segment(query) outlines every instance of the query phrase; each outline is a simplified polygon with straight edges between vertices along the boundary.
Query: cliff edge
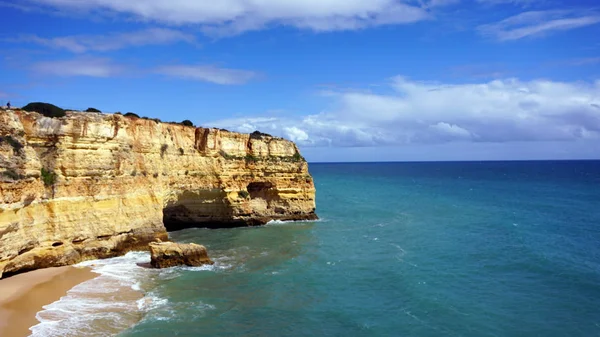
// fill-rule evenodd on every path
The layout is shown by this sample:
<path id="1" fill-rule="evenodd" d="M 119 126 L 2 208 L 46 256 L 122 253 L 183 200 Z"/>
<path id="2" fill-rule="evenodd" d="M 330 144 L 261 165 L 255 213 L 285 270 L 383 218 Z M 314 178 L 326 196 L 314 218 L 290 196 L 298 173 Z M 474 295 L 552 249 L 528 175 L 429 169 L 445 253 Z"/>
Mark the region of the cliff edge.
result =
<path id="1" fill-rule="evenodd" d="M 167 239 L 167 231 L 191 227 L 219 227 L 259 225 L 275 219 L 286 220 L 315 219 L 315 188 L 306 163 L 293 142 L 259 133 L 243 134 L 211 128 L 199 128 L 132 117 L 97 113 L 71 112 L 60 118 L 48 118 L 34 112 L 9 110 L 0 112 L 0 278 L 33 269 L 72 264 L 88 259 L 114 257 L 135 249 L 146 249 L 149 242 Z"/>

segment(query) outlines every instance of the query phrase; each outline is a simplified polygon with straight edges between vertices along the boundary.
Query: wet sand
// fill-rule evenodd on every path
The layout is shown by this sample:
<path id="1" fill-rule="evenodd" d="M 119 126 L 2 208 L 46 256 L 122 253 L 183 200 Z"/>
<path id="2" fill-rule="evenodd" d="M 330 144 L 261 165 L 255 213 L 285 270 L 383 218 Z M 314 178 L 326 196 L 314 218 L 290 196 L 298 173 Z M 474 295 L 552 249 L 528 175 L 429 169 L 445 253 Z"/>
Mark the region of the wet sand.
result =
<path id="1" fill-rule="evenodd" d="M 90 268 L 80 268 L 69 266 L 63 267 L 42 269 L 18 275 L 5 279 L 0 280 L 0 336 L 9 336 L 13 337 L 30 336 L 29 328 L 39 323 L 35 316 L 37 312 L 41 311 L 43 306 L 57 301 L 76 285 L 94 278 L 99 275 L 92 272 Z"/>

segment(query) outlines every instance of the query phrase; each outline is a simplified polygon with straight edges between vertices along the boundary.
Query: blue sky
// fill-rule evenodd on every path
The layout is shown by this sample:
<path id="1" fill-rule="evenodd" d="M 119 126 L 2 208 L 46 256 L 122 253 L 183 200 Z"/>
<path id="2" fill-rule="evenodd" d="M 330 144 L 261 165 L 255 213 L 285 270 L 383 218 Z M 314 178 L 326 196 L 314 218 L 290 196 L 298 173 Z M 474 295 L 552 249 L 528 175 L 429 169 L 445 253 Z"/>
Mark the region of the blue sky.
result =
<path id="1" fill-rule="evenodd" d="M 106 112 L 131 112 L 168 121 L 192 120 L 196 125 L 221 127 L 242 132 L 258 130 L 296 141 L 309 161 L 599 159 L 600 145 L 600 4 L 593 1 L 527 0 L 168 0 L 39 0 L 1 1 L 0 101 L 20 105 L 33 101 L 49 102 L 70 109 L 98 108 Z"/>

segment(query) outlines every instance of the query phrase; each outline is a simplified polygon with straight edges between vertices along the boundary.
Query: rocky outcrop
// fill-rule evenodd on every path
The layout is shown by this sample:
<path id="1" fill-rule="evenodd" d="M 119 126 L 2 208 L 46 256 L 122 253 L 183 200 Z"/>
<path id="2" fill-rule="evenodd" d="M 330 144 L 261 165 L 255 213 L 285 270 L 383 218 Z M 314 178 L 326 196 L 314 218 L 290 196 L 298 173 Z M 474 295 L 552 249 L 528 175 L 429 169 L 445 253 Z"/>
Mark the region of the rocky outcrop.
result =
<path id="1" fill-rule="evenodd" d="M 315 219 L 315 188 L 307 164 L 292 142 L 262 134 L 242 134 L 217 129 L 192 127 L 124 116 L 93 113 L 67 112 L 67 117 L 51 118 L 19 110 L 0 111 L 0 277 L 32 269 L 70 264 L 87 259 L 110 257 L 122 254 L 133 249 L 147 249 L 147 244 L 157 239 L 167 239 L 167 231 L 195 226 L 208 227 L 259 225 L 274 219 L 288 220 Z"/>
<path id="2" fill-rule="evenodd" d="M 183 265 L 190 266 L 212 265 L 214 263 L 208 256 L 207 250 L 204 246 L 192 243 L 190 244 L 181 244 L 170 242 L 159 242 L 155 243 L 150 243 L 149 245 L 151 256 L 151 265 L 156 268 L 166 268 Z"/>

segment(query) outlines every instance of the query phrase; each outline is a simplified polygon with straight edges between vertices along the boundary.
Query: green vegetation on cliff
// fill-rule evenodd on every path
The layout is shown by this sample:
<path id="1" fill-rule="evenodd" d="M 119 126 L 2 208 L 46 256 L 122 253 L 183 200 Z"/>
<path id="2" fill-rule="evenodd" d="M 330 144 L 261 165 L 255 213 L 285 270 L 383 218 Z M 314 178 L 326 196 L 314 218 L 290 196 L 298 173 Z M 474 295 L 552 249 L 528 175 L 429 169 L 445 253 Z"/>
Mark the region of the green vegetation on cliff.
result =
<path id="1" fill-rule="evenodd" d="M 42 168 L 41 171 L 41 177 L 44 183 L 44 185 L 49 187 L 50 186 L 54 185 L 56 181 L 56 173 L 49 171 L 44 168 Z"/>
<path id="2" fill-rule="evenodd" d="M 31 102 L 21 109 L 30 112 L 36 112 L 41 114 L 47 117 L 53 118 L 58 117 L 63 117 L 66 115 L 65 110 L 61 108 L 49 103 L 37 102 Z"/>

